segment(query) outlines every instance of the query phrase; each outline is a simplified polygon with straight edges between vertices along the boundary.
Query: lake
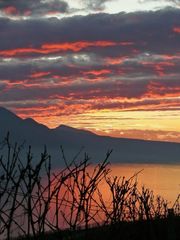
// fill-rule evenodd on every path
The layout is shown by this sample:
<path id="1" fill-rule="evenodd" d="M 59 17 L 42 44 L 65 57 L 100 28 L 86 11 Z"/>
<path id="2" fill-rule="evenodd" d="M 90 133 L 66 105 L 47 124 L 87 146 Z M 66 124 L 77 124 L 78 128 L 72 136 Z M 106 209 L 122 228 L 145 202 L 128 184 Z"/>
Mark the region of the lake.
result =
<path id="1" fill-rule="evenodd" d="M 115 176 L 124 176 L 128 178 L 132 176 L 136 173 L 142 170 L 138 175 L 138 180 L 139 186 L 145 185 L 145 187 L 149 188 L 154 191 L 154 193 L 159 195 L 163 197 L 170 202 L 170 206 L 173 205 L 173 204 L 177 197 L 180 192 L 180 164 L 111 164 L 110 167 L 111 171 L 110 175 Z"/>

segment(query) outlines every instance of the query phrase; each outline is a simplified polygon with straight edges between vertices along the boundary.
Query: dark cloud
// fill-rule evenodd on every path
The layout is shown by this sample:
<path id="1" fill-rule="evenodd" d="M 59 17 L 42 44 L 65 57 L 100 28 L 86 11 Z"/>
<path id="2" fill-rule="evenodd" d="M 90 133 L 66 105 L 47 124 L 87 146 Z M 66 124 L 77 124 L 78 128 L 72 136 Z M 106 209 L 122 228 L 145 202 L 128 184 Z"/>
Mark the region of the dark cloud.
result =
<path id="1" fill-rule="evenodd" d="M 77 16 L 58 20 L 57 18 L 21 21 L 14 21 L 1 19 L 0 24 L 1 39 L 0 40 L 0 57 L 11 55 L 10 50 L 14 50 L 21 49 L 13 55 L 22 56 L 34 56 L 52 54 L 65 54 L 68 52 L 72 52 L 72 49 L 54 49 L 52 44 L 73 43 L 80 44 L 81 42 L 86 41 L 91 43 L 97 41 L 110 41 L 114 43 L 114 46 L 100 47 L 91 45 L 78 50 L 82 52 L 94 52 L 97 54 L 112 56 L 126 55 L 133 55 L 138 52 L 143 52 L 165 54 L 170 54 L 179 51 L 180 34 L 172 31 L 175 26 L 179 26 L 180 20 L 180 10 L 170 9 L 172 10 L 164 10 L 153 12 L 129 13 L 130 14 L 121 13 L 113 15 L 107 14 L 100 14 L 84 16 Z M 123 45 L 117 44 L 120 42 L 127 42 L 132 44 Z M 50 47 L 46 49 L 48 43 Z M 7 52 L 2 51 L 7 50 Z"/>
<path id="2" fill-rule="evenodd" d="M 64 13 L 68 11 L 68 6 L 67 2 L 60 0 L 50 0 L 46 1 L 40 0 L 0 0 L 0 11 L 4 14 L 8 16 L 33 16 L 31 15 L 41 16 L 49 14 L 54 12 L 55 13 Z"/>

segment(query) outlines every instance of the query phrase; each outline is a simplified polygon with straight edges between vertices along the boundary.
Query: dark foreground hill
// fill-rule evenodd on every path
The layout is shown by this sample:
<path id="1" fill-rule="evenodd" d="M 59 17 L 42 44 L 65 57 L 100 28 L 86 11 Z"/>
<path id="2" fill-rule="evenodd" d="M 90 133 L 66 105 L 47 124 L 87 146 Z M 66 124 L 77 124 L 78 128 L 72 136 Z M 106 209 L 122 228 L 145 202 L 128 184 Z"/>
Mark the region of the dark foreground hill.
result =
<path id="1" fill-rule="evenodd" d="M 118 138 L 99 136 L 91 132 L 72 128 L 67 126 L 61 125 L 57 128 L 51 129 L 43 125 L 38 123 L 32 119 L 26 119 L 24 120 L 20 118 L 13 113 L 4 108 L 0 108 L 0 139 L 2 140 L 9 130 L 11 138 L 21 144 L 25 140 L 27 146 L 31 145 L 35 154 L 43 150 L 44 145 L 48 145 L 48 150 L 54 160 L 53 165 L 60 165 L 63 163 L 60 159 L 60 146 L 62 145 L 66 155 L 70 159 L 83 147 L 83 152 L 87 152 L 91 157 L 93 162 L 101 161 L 108 149 L 113 149 L 110 161 L 114 163 L 180 163 L 180 143 L 174 143 L 150 141 L 139 140 Z"/>
<path id="2" fill-rule="evenodd" d="M 70 231 L 66 230 L 52 233 L 47 233 L 44 237 L 39 236 L 38 239 L 41 240 L 180 240 L 180 217 L 176 216 L 172 217 L 174 218 L 159 219 L 148 221 L 126 222 L 122 222 L 118 224 L 114 225 L 104 226 L 91 228 L 87 230 L 80 229 L 75 231 Z M 19 238 L 16 240 L 23 240 L 27 238 Z M 35 238 L 29 238 L 32 240 Z"/>

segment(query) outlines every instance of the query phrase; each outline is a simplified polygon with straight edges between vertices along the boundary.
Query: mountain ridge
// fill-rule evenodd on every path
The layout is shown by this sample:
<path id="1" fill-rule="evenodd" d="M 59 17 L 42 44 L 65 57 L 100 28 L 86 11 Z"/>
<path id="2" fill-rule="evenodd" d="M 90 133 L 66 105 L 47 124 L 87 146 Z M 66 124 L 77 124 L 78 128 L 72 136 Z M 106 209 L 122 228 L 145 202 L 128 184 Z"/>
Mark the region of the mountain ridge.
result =
<path id="1" fill-rule="evenodd" d="M 7 114 L 15 117 L 19 120 L 23 121 L 27 123 L 31 123 L 38 126 L 42 126 L 47 129 L 50 130 L 56 131 L 57 130 L 64 131 L 68 130 L 66 131 L 83 132 L 88 133 L 99 137 L 113 139 L 117 139 L 137 141 L 144 142 L 160 142 L 164 143 L 165 141 L 155 140 L 149 140 L 136 138 L 120 137 L 109 136 L 107 135 L 102 135 L 95 133 L 92 131 L 84 129 L 75 128 L 71 126 L 63 124 L 61 124 L 58 126 L 54 128 L 50 128 L 47 126 L 43 124 L 38 122 L 32 118 L 27 118 L 23 119 L 18 116 L 14 113 L 6 108 L 0 106 L 0 119 L 2 115 L 2 111 L 3 112 L 9 113 Z M 166 143 L 171 143 L 180 144 L 177 142 L 168 142 L 166 141 Z"/>
<path id="2" fill-rule="evenodd" d="M 119 163 L 123 162 L 128 163 L 136 163 L 140 162 L 145 163 L 180 163 L 180 143 L 152 141 L 123 138 L 115 138 L 108 136 L 100 136 L 90 131 L 82 130 L 70 127 L 63 124 L 56 128 L 50 129 L 44 125 L 37 122 L 30 118 L 26 119 L 22 119 L 7 109 L 0 107 L 0 130 L 1 138 L 6 135 L 7 131 L 9 131 L 13 140 L 19 142 L 26 141 L 28 145 L 32 145 L 33 148 L 37 153 L 41 151 L 43 146 L 46 145 L 54 159 L 58 159 L 60 146 L 62 145 L 67 153 L 68 157 L 72 158 L 83 147 L 86 152 L 91 156 L 93 162 L 98 162 L 105 154 L 109 149 L 113 149 L 113 153 L 111 158 L 112 162 Z"/>

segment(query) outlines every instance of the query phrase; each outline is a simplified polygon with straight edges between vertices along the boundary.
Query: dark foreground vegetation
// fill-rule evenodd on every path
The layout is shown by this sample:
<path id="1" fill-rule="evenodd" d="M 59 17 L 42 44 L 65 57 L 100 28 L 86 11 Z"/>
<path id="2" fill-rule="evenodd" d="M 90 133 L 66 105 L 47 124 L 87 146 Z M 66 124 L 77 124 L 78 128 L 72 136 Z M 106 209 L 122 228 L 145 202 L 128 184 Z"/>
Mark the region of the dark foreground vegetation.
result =
<path id="1" fill-rule="evenodd" d="M 87 230 L 80 229 L 75 231 L 71 231 L 65 230 L 60 232 L 48 233 L 44 236 L 38 236 L 38 240 L 61 240 L 59 239 L 67 240 L 71 239 L 72 240 L 180 240 L 180 217 L 177 216 L 172 218 L 159 219 L 148 221 L 126 222 L 122 222 L 118 224 L 105 226 L 93 227 Z M 29 239 L 27 238 L 18 238 L 18 240 Z M 32 237 L 31 240 L 36 238 Z"/>
<path id="2" fill-rule="evenodd" d="M 84 239 L 88 240 L 99 239 L 141 239 L 158 240 L 163 239 L 174 240 L 180 239 L 180 215 L 179 196 L 173 205 L 169 207 L 166 200 L 159 196 L 154 196 L 154 192 L 144 187 L 139 188 L 138 183 L 138 172 L 128 179 L 124 177 L 111 177 L 108 159 L 111 151 L 107 153 L 105 158 L 101 163 L 96 166 L 91 166 L 89 157 L 85 153 L 83 160 L 78 153 L 71 162 L 67 161 L 63 150 L 61 147 L 61 156 L 65 165 L 64 169 L 52 170 L 51 163 L 51 158 L 48 154 L 45 148 L 39 159 L 34 159 L 30 146 L 27 152 L 26 156 L 22 155 L 23 147 L 16 144 L 11 145 L 8 135 L 0 145 L 1 152 L 0 157 L 0 239 L 56 239 L 60 240 L 77 239 L 77 240 Z M 102 184 L 106 186 L 106 188 L 102 188 Z"/>

